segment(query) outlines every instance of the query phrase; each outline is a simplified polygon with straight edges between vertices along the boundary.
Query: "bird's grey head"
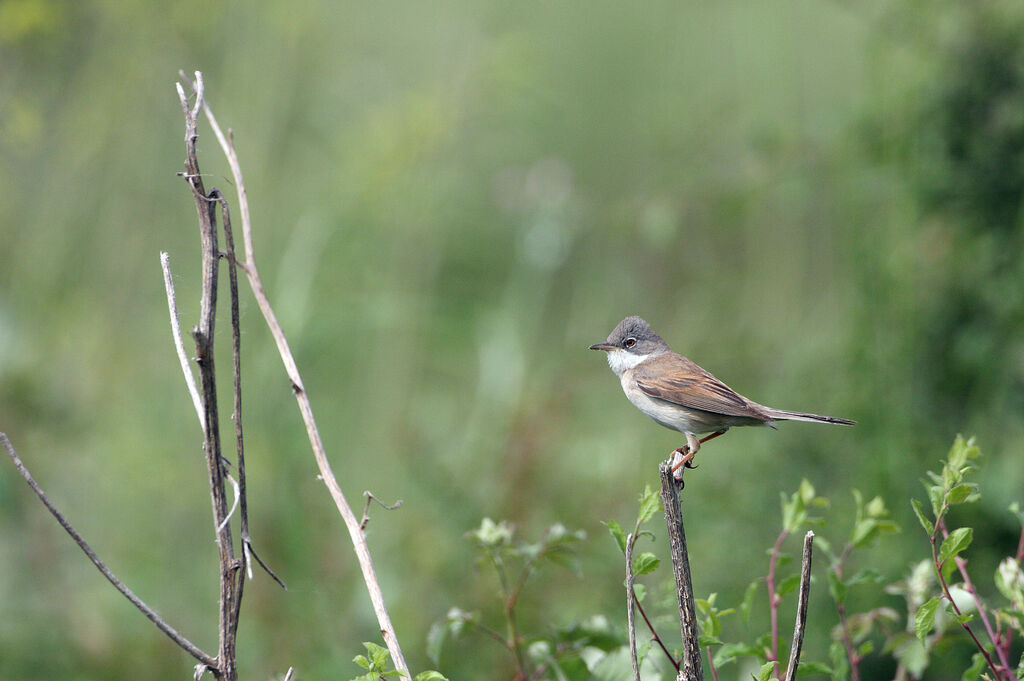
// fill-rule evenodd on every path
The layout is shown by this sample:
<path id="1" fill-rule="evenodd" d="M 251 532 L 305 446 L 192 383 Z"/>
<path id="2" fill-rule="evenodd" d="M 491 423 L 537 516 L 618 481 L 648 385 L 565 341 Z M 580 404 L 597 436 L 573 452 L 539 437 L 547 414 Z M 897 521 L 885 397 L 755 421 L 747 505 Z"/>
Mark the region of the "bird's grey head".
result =
<path id="1" fill-rule="evenodd" d="M 660 336 L 654 332 L 646 321 L 636 316 L 630 316 L 621 321 L 610 334 L 605 342 L 589 346 L 594 350 L 602 350 L 608 353 L 609 366 L 618 375 L 649 358 L 668 352 L 670 348 Z"/>

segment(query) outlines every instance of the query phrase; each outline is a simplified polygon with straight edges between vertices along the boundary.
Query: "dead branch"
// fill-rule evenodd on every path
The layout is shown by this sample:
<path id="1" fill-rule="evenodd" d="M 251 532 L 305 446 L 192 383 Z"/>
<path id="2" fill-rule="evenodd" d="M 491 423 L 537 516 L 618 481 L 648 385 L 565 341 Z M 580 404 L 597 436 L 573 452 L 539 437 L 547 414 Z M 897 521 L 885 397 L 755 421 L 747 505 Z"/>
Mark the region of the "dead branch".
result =
<path id="1" fill-rule="evenodd" d="M 814 532 L 809 530 L 805 536 L 803 544 L 798 604 L 791 650 L 785 680 L 790 681 L 795 681 L 800 659 L 806 624 L 809 595 Z"/>
<path id="2" fill-rule="evenodd" d="M 329 464 L 313 413 L 313 409 L 285 335 L 271 306 L 259 275 L 254 256 L 250 215 L 242 172 L 233 143 L 233 136 L 230 130 L 224 135 L 202 93 L 203 88 L 201 72 L 196 71 L 194 81 L 187 78 L 183 72 L 179 75 L 190 85 L 198 97 L 193 112 L 202 107 L 231 167 L 239 201 L 245 257 L 244 263 L 238 263 L 247 277 L 254 295 L 277 346 L 307 431 L 307 435 L 322 479 L 329 491 L 347 527 L 380 628 L 381 633 L 397 671 L 409 677 L 409 672 L 385 604 L 366 541 L 365 534 L 344 495 Z"/>
<path id="3" fill-rule="evenodd" d="M 662 498 L 668 530 L 680 617 L 684 657 L 683 666 L 677 678 L 681 681 L 703 681 L 703 671 L 700 653 L 698 627 L 696 619 L 693 588 L 690 573 L 687 547 L 681 509 L 679 491 L 682 486 L 682 481 L 676 481 L 671 469 L 670 462 L 663 462 L 659 467 L 662 483 Z"/>
<path id="4" fill-rule="evenodd" d="M 112 572 L 65 517 L 54 506 L 20 459 L 6 434 L 0 432 L 0 440 L 16 468 L 42 503 L 108 581 L 138 609 L 174 642 L 203 665 L 210 668 L 216 668 L 216 660 L 195 645 L 176 630 L 142 600 Z"/>

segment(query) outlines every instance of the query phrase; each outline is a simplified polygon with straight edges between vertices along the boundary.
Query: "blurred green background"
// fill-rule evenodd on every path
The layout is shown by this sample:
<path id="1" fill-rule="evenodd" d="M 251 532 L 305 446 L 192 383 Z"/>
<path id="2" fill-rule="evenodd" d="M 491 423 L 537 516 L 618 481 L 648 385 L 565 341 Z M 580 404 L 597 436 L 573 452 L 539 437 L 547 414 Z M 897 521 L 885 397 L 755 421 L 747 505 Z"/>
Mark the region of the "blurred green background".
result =
<path id="1" fill-rule="evenodd" d="M 218 120 L 235 132 L 254 219 L 257 262 L 307 384 L 334 469 L 354 506 L 365 488 L 404 507 L 373 514 L 368 540 L 409 664 L 423 670 L 425 631 L 453 605 L 493 611 L 494 578 L 476 569 L 465 533 L 486 517 L 511 520 L 527 539 L 555 521 L 587 531 L 582 578 L 551 568 L 535 578 L 523 604 L 524 631 L 604 613 L 623 627 L 620 555 L 599 522 L 635 518 L 635 498 L 680 437 L 649 422 L 627 403 L 601 355 L 586 351 L 627 314 L 641 314 L 674 346 L 756 401 L 858 419 L 854 430 L 785 423 L 778 431 L 740 429 L 706 447 L 683 495 L 696 591 L 733 604 L 765 564 L 779 526 L 777 497 L 806 478 L 833 500 L 834 542 L 843 540 L 854 488 L 886 499 L 905 532 L 884 541 L 869 559 L 893 582 L 927 549 L 906 501 L 958 432 L 976 435 L 986 455 L 973 554 L 979 582 L 989 584 L 996 559 L 1015 548 L 1018 530 L 1004 510 L 1024 481 L 1024 269 L 1020 205 L 1024 196 L 1024 11 L 1017 2 L 858 2 L 256 3 L 0 0 L 0 423 L 42 486 L 121 578 L 201 647 L 215 649 L 215 556 L 200 436 L 171 343 L 158 252 L 169 251 L 186 329 L 198 312 L 198 237 L 192 199 L 181 179 L 183 121 L 173 86 L 178 68 L 202 70 Z M 251 525 L 257 548 L 290 586 L 284 593 L 262 574 L 247 587 L 238 649 L 243 678 L 266 679 L 295 665 L 303 679 L 348 678 L 359 671 L 349 660 L 377 630 L 345 529 L 317 475 L 280 361 L 250 294 L 242 291 L 243 359 Z M 54 523 L 7 462 L 0 464 L 0 679 L 187 678 L 193 663 L 111 589 Z M 492 642 L 477 637 L 448 648 L 441 669 L 453 678 L 510 678 L 506 659 Z M 204 122 L 199 146 L 206 183 L 235 197 L 219 148 Z M 807 656 L 820 660 L 836 617 L 822 588 L 815 597 Z M 226 305 L 217 330 L 220 352 L 230 349 Z"/>

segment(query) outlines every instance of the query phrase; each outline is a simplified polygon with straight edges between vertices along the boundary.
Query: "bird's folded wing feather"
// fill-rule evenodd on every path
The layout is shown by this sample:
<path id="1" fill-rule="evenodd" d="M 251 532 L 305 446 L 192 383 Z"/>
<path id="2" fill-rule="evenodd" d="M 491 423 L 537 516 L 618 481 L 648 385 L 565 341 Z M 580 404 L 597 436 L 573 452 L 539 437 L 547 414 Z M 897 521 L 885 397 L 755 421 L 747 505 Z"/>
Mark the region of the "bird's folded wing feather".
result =
<path id="1" fill-rule="evenodd" d="M 725 415 L 747 417 L 769 421 L 768 415 L 695 363 L 675 353 L 670 353 L 655 358 L 635 368 L 634 377 L 640 390 L 649 396 L 671 402 L 681 406 Z"/>

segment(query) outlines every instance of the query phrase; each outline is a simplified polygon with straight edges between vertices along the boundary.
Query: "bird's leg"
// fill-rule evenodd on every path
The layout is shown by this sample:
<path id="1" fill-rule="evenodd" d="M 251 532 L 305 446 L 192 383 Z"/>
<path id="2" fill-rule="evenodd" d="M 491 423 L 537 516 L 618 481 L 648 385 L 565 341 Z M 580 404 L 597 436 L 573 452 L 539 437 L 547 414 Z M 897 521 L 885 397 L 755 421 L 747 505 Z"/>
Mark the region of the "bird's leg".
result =
<path id="1" fill-rule="evenodd" d="M 687 443 L 688 444 L 675 450 L 673 458 L 675 460 L 675 455 L 679 455 L 680 460 L 672 465 L 671 471 L 674 473 L 684 466 L 693 467 L 688 465 L 700 448 L 701 441 L 692 433 L 686 433 Z"/>
<path id="2" fill-rule="evenodd" d="M 699 449 L 701 444 L 705 442 L 720 436 L 725 433 L 728 429 L 722 429 L 702 438 L 697 439 L 695 435 L 687 433 L 687 438 L 688 444 L 675 450 L 674 454 L 679 456 L 681 460 L 673 465 L 672 472 L 676 472 L 681 467 L 694 468 L 692 460 Z"/>
<path id="3" fill-rule="evenodd" d="M 728 429 L 722 429 L 700 439 L 699 442 L 703 443 L 710 440 L 720 436 L 726 433 Z"/>

